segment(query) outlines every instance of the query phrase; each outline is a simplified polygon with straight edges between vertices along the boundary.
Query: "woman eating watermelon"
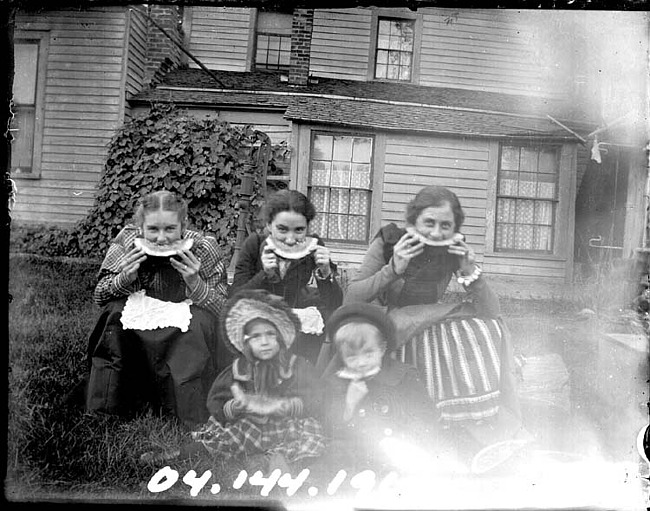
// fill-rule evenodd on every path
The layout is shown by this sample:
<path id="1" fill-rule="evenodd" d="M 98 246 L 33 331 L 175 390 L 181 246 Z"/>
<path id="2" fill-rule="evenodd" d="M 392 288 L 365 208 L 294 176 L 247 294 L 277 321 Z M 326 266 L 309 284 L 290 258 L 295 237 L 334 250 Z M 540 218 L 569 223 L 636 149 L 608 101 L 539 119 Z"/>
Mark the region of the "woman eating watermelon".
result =
<path id="1" fill-rule="evenodd" d="M 214 238 L 186 228 L 187 222 L 187 206 L 184 200 L 167 191 L 157 191 L 142 198 L 135 213 L 135 224 L 125 226 L 112 242 L 100 269 L 93 299 L 104 308 L 89 338 L 90 373 L 86 397 L 86 409 L 117 414 L 132 413 L 147 404 L 175 416 L 190 426 L 207 420 L 206 396 L 216 370 L 228 365 L 231 357 L 216 344 L 218 317 L 227 296 L 226 266 Z"/>
<path id="2" fill-rule="evenodd" d="M 465 456 L 470 456 L 471 467 L 478 472 L 486 471 L 505 459 L 531 439 L 522 425 L 515 387 L 514 363 L 511 342 L 501 316 L 498 297 L 490 288 L 476 261 L 475 254 L 460 232 L 465 218 L 459 199 L 451 190 L 438 186 L 423 187 L 407 206 L 405 228 L 392 223 L 382 228 L 371 243 L 362 263 L 352 277 L 346 291 L 345 303 L 370 302 L 383 306 L 397 327 L 397 359 L 419 368 L 438 416 L 438 420 Z M 463 300 L 442 300 L 453 276 L 467 293 Z"/>
<path id="3" fill-rule="evenodd" d="M 316 209 L 306 196 L 296 190 L 281 190 L 268 198 L 262 210 L 262 218 L 266 227 L 263 233 L 252 233 L 244 242 L 237 259 L 233 281 L 229 291 L 231 296 L 241 289 L 263 289 L 281 297 L 300 316 L 302 331 L 292 349 L 315 364 L 324 335 L 324 324 L 329 316 L 342 303 L 342 291 L 335 278 L 336 266 L 332 263 L 329 251 L 317 236 L 309 233 L 309 225 L 316 215 Z"/>

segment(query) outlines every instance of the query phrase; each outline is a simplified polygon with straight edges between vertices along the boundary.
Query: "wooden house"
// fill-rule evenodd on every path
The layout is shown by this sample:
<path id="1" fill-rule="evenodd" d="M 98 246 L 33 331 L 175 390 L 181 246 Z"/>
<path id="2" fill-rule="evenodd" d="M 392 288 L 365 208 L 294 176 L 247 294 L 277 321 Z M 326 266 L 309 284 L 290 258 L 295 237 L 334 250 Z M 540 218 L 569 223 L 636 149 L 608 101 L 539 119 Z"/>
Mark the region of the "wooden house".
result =
<path id="1" fill-rule="evenodd" d="M 34 173 L 41 180 L 18 182 L 29 203 L 16 207 L 17 218 L 68 221 L 79 216 L 88 205 L 102 164 L 99 149 L 125 116 L 158 102 L 173 102 L 198 115 L 215 115 L 234 124 L 251 124 L 292 147 L 288 185 L 309 195 L 320 213 L 312 226 L 326 241 L 343 268 L 358 265 L 378 228 L 388 222 L 402 223 L 407 202 L 426 184 L 446 185 L 458 194 L 467 215 L 463 231 L 487 274 L 517 295 L 552 294 L 573 281 L 578 189 L 592 163 L 593 132 L 604 125 L 601 106 L 603 82 L 598 77 L 600 43 L 571 13 L 437 8 L 401 8 L 297 9 L 285 12 L 246 8 L 185 6 L 175 32 L 193 59 L 172 58 L 178 65 L 146 88 L 143 53 L 142 19 L 126 8 L 107 9 L 103 16 L 90 12 L 44 19 L 20 18 L 21 31 L 49 31 L 47 81 L 38 85 L 46 115 L 41 120 L 42 149 Z M 638 188 L 646 185 L 645 146 L 638 138 L 627 142 L 623 204 L 635 203 L 625 211 L 624 257 L 629 257 L 643 242 L 644 209 Z M 630 54 L 637 64 L 646 58 L 648 21 L 644 13 L 623 13 L 608 27 L 625 28 L 637 45 Z M 644 99 L 645 84 L 632 66 L 609 99 Z M 69 36 L 87 52 L 99 52 L 101 60 L 77 58 L 49 66 Z M 630 104 L 632 122 L 646 114 L 644 102 Z M 49 203 L 60 206 L 58 216 L 52 215 Z M 207 74 L 196 62 L 212 70 Z"/>
<path id="2" fill-rule="evenodd" d="M 176 57 L 177 50 L 159 34 L 150 31 L 146 16 L 134 8 L 113 6 L 88 8 L 47 9 L 40 4 L 38 8 L 17 10 L 14 22 L 14 53 L 15 57 L 13 138 L 11 164 L 11 176 L 16 182 L 18 193 L 12 216 L 17 222 L 46 223 L 64 225 L 74 223 L 85 215 L 93 203 L 97 183 L 104 166 L 107 145 L 117 129 L 132 112 L 127 100 L 149 82 L 165 56 Z M 176 9 L 159 8 L 157 12 L 165 26 L 173 25 Z"/>

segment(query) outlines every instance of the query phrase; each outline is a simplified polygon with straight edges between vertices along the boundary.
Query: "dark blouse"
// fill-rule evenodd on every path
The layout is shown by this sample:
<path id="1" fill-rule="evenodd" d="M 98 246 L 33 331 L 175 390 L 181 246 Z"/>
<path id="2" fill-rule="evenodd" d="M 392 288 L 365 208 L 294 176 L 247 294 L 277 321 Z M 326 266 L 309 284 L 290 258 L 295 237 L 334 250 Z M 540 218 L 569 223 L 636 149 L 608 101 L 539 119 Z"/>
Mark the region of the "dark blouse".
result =
<path id="1" fill-rule="evenodd" d="M 242 289 L 264 289 L 283 298 L 291 308 L 303 308 L 316 305 L 326 319 L 341 304 L 343 297 L 342 291 L 335 279 L 316 280 L 316 289 L 308 285 L 317 267 L 313 256 L 308 256 L 299 260 L 291 261 L 283 279 L 275 279 L 268 276 L 263 269 L 261 259 L 262 252 L 267 235 L 253 233 L 245 241 L 239 253 L 233 281 L 229 292 L 230 296 Z M 333 276 L 336 272 L 336 265 L 331 263 Z M 318 238 L 318 244 L 324 246 L 322 240 Z"/>

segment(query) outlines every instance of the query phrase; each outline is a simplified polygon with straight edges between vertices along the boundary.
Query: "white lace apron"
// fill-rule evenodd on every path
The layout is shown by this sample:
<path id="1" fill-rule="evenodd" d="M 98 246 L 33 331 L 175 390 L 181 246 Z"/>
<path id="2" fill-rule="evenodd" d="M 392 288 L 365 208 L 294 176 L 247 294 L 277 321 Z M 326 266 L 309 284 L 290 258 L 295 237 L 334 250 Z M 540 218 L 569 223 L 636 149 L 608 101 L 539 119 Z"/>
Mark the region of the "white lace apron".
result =
<path id="1" fill-rule="evenodd" d="M 151 330 L 168 327 L 177 327 L 183 332 L 188 331 L 192 315 L 190 310 L 190 306 L 193 302 L 188 299 L 178 303 L 170 302 L 157 299 L 147 296 L 144 290 L 130 294 L 127 300 L 121 316 L 121 321 L 124 329 L 145 330 Z"/>

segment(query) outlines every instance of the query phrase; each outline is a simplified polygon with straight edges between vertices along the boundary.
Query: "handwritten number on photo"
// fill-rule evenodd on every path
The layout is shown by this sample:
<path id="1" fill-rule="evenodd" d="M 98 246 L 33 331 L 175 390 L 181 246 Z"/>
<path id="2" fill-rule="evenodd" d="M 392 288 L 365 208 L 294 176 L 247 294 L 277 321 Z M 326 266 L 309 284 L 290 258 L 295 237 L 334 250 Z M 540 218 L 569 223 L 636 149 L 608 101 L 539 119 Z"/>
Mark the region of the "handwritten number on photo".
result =
<path id="1" fill-rule="evenodd" d="M 241 470 L 232 484 L 232 488 L 236 490 L 241 489 L 247 481 L 252 486 L 260 486 L 260 496 L 268 496 L 275 486 L 286 489 L 287 496 L 293 496 L 304 484 L 310 473 L 310 469 L 304 469 L 294 478 L 288 473 L 282 474 L 281 469 L 275 469 L 268 477 L 264 477 L 263 472 L 258 470 L 249 478 L 246 470 Z M 152 493 L 160 493 L 169 489 L 179 480 L 179 473 L 168 465 L 159 470 L 152 476 L 147 485 L 147 489 Z M 365 470 L 353 476 L 350 480 L 350 486 L 358 491 L 356 495 L 363 496 L 368 495 L 375 487 L 377 482 L 375 473 L 371 470 Z M 204 488 L 212 476 L 212 471 L 206 470 L 199 478 L 195 470 L 189 470 L 181 480 L 190 488 L 190 495 L 195 498 Z M 347 471 L 340 469 L 327 486 L 327 493 L 331 496 L 337 492 L 348 476 Z M 394 484 L 398 477 L 396 473 L 392 472 L 381 482 L 380 487 L 389 487 Z M 215 483 L 210 488 L 211 494 L 218 494 L 221 490 L 221 485 Z M 315 495 L 318 491 L 314 486 L 309 489 L 310 495 Z"/>
<path id="2" fill-rule="evenodd" d="M 232 485 L 233 489 L 241 489 L 246 481 L 248 477 L 248 475 L 246 471 L 245 470 L 241 470 Z"/>
<path id="3" fill-rule="evenodd" d="M 375 473 L 371 470 L 365 470 L 355 475 L 350 481 L 350 485 L 354 488 L 358 490 L 358 496 L 367 496 L 374 487 L 376 482 L 376 477 Z"/>
<path id="4" fill-rule="evenodd" d="M 157 493 L 165 491 L 172 487 L 177 482 L 179 475 L 177 471 L 172 469 L 169 465 L 158 470 L 150 480 L 147 486 L 148 490 L 152 493 Z"/>
<path id="5" fill-rule="evenodd" d="M 262 486 L 260 493 L 261 496 L 268 496 L 271 491 L 277 483 L 282 473 L 280 469 L 274 469 L 268 478 L 264 478 L 262 471 L 258 470 L 250 477 L 249 482 L 250 486 Z"/>
<path id="6" fill-rule="evenodd" d="M 298 475 L 295 479 L 291 477 L 291 474 L 287 473 L 283 474 L 280 478 L 277 483 L 279 487 L 286 488 L 286 492 L 287 496 L 291 496 L 295 494 L 300 488 L 304 483 L 310 473 L 310 469 L 303 469 Z"/>
<path id="7" fill-rule="evenodd" d="M 347 471 L 340 469 L 336 475 L 328 485 L 327 490 L 328 495 L 334 495 L 338 489 L 347 477 Z"/>
<path id="8" fill-rule="evenodd" d="M 197 474 L 195 470 L 189 470 L 183 478 L 183 482 L 191 488 L 190 493 L 191 497 L 196 497 L 199 493 L 204 487 L 210 479 L 212 475 L 211 470 L 206 470 L 200 478 L 196 478 Z"/>

